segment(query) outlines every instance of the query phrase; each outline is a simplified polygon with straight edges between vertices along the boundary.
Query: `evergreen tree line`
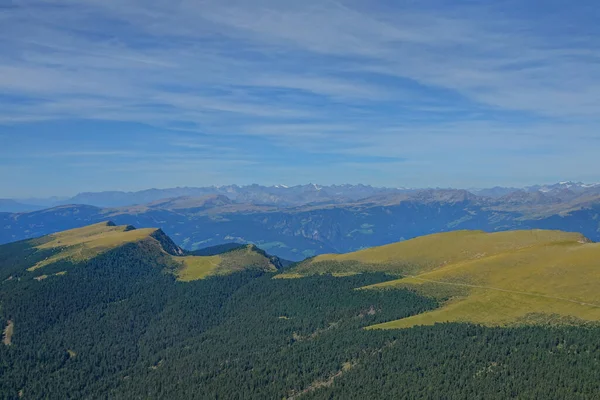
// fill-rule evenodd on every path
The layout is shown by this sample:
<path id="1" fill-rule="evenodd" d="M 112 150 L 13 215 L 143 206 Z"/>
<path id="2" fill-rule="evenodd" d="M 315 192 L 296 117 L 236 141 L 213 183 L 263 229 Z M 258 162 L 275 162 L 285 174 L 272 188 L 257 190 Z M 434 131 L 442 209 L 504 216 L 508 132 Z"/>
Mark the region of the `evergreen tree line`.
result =
<path id="1" fill-rule="evenodd" d="M 460 324 L 445 324 L 401 330 L 379 331 L 362 329 L 372 324 L 409 316 L 436 308 L 437 302 L 406 290 L 372 291 L 354 289 L 391 278 L 383 274 L 363 274 L 341 278 L 326 275 L 297 279 L 273 279 L 273 275 L 252 270 L 193 282 L 179 282 L 164 270 L 169 268 L 169 258 L 147 243 L 132 243 L 80 264 L 62 263 L 43 267 L 48 278 L 37 282 L 24 269 L 38 258 L 48 256 L 31 250 L 25 242 L 6 249 L 0 256 L 0 324 L 13 320 L 15 328 L 12 346 L 0 345 L 0 398 L 51 399 L 86 398 L 146 399 L 151 398 L 245 399 L 279 399 L 284 398 L 333 399 L 400 398 L 415 399 L 594 398 L 600 391 L 598 380 L 600 349 L 600 329 L 593 327 L 548 328 L 530 327 L 503 329 Z M 64 270 L 66 275 L 51 275 Z"/>

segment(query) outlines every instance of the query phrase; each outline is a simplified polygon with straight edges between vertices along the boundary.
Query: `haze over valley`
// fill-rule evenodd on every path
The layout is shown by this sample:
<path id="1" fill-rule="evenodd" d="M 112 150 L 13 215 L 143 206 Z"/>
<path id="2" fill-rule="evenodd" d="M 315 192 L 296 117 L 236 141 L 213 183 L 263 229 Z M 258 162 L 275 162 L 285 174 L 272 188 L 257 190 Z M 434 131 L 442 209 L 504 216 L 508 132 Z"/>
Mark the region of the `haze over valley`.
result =
<path id="1" fill-rule="evenodd" d="M 600 208 L 600 185 L 567 182 L 533 186 L 522 189 L 496 187 L 481 190 L 382 188 L 360 185 L 321 186 L 313 184 L 289 187 L 283 185 L 268 187 L 258 185 L 193 188 L 154 189 L 137 192 L 112 192 L 82 193 L 64 200 L 54 207 L 31 212 L 0 213 L 0 243 L 34 237 L 110 219 L 120 224 L 130 224 L 140 227 L 159 227 L 173 237 L 177 244 L 190 251 L 226 243 L 252 244 L 281 257 L 296 261 L 322 253 L 355 251 L 362 248 L 381 245 L 433 233 L 465 229 L 485 230 L 489 232 L 518 229 L 554 229 L 581 233 L 593 240 L 600 240 L 599 212 Z"/>

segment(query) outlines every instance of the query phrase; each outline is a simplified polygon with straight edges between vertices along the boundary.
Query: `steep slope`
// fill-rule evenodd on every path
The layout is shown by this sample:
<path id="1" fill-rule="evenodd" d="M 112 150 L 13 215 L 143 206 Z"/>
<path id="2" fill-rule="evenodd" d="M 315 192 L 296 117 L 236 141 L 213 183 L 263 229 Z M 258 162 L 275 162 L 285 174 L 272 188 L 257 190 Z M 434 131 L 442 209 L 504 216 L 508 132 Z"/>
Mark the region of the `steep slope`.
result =
<path id="1" fill-rule="evenodd" d="M 21 242 L 22 247 L 30 252 L 29 256 L 23 258 L 29 260 L 26 270 L 34 279 L 43 280 L 49 276 L 46 271 L 56 274 L 57 265 L 63 269 L 78 264 L 84 263 L 112 250 L 134 243 L 141 243 L 150 251 L 162 256 L 160 266 L 173 273 L 181 280 L 188 281 L 215 275 L 225 275 L 247 269 L 255 269 L 267 272 L 275 272 L 282 267 L 278 258 L 270 256 L 253 245 L 241 246 L 232 250 L 224 250 L 209 256 L 200 256 L 186 253 L 173 242 L 162 230 L 154 228 L 137 229 L 130 225 L 117 226 L 112 221 L 95 224 Z M 5 246 L 9 248 L 15 245 L 0 246 L 0 254 Z M 61 274 L 67 273 L 61 270 Z"/>
<path id="2" fill-rule="evenodd" d="M 168 265 L 163 262 L 177 255 L 183 254 L 181 249 L 175 245 L 160 229 L 136 229 L 131 226 L 117 226 L 110 221 L 95 224 L 33 239 L 16 242 L 0 246 L 0 281 L 10 281 L 27 282 L 33 280 L 43 281 L 50 276 L 63 276 L 81 265 L 85 265 L 91 261 L 113 251 L 131 245 L 137 248 L 143 248 L 154 258 L 162 258 L 160 265 Z"/>
<path id="3" fill-rule="evenodd" d="M 181 257 L 175 257 L 174 260 L 182 264 L 176 270 L 176 274 L 179 280 L 184 281 L 191 281 L 205 278 L 210 276 L 225 275 L 248 269 L 253 269 L 268 272 L 277 272 L 282 266 L 277 257 L 271 257 L 253 245 L 247 245 L 210 256 L 199 256 L 189 255 Z"/>
<path id="4" fill-rule="evenodd" d="M 91 225 L 86 227 L 61 232 L 30 241 L 38 250 L 53 250 L 54 254 L 30 267 L 28 271 L 32 272 L 45 266 L 65 260 L 75 263 L 91 259 L 105 252 L 128 243 L 159 237 L 157 229 L 145 228 L 147 229 L 136 229 L 131 226 L 117 226 L 113 223 L 109 221 Z"/>
<path id="5" fill-rule="evenodd" d="M 438 302 L 410 290 L 355 290 L 384 282 L 390 276 L 365 273 L 339 278 L 319 274 L 302 279 L 272 279 L 273 275 L 252 267 L 236 273 L 181 283 L 170 273 L 180 267 L 167 236 L 156 230 L 132 240 L 132 227 L 104 224 L 52 236 L 0 246 L 0 398 L 94 399 L 185 398 L 302 399 L 438 398 L 441 392 L 448 398 L 547 398 L 595 398 L 600 388 L 597 377 L 599 327 L 580 327 L 500 329 L 464 324 L 448 324 L 404 330 L 367 330 L 362 328 L 427 312 L 438 306 Z M 99 250 L 95 256 L 77 261 L 70 256 L 31 272 L 26 269 L 47 258 L 78 246 Z M 258 250 L 246 246 L 233 251 L 257 255 Z M 32 279 L 38 271 L 47 275 L 41 280 Z M 94 247 L 97 242 L 108 243 L 116 247 Z"/>
<path id="6" fill-rule="evenodd" d="M 336 374 L 346 360 L 358 359 L 353 346 L 367 349 L 365 356 L 382 347 L 382 341 L 352 335 L 362 326 L 410 315 L 433 308 L 434 302 L 409 292 L 380 296 L 376 293 L 356 292 L 354 288 L 383 281 L 383 276 L 363 276 L 333 283 L 326 277 L 304 282 L 276 281 L 263 270 L 273 270 L 276 261 L 251 245 L 216 256 L 221 259 L 219 276 L 180 283 L 172 274 L 188 258 L 169 254 L 166 237 L 158 230 L 135 230 L 130 227 L 104 223 L 32 240 L 0 246 L 0 398 L 233 398 L 232 393 L 251 393 L 244 398 L 285 398 L 326 376 Z M 317 355 L 302 371 L 298 371 L 297 362 L 308 353 Z M 276 370 L 281 379 L 273 379 L 270 372 L 255 373 L 248 370 L 248 365 L 255 365 L 257 370 Z M 56 260 L 33 271 L 26 270 L 53 255 Z M 376 306 L 378 314 L 356 317 Z M 315 342 L 320 334 L 330 332 L 325 341 Z M 347 349 L 342 344 L 352 339 L 354 345 Z"/>
<path id="7" fill-rule="evenodd" d="M 600 321 L 600 244 L 592 243 L 580 234 L 555 231 L 517 231 L 488 234 L 481 232 L 464 231 L 432 235 L 395 244 L 342 255 L 323 255 L 300 264 L 280 277 L 300 277 L 314 274 L 329 273 L 342 274 L 379 271 L 402 275 L 403 278 L 370 286 L 365 289 L 409 289 L 436 298 L 444 303 L 441 308 L 419 315 L 378 325 L 374 328 L 401 328 L 440 322 L 470 322 L 494 326 L 535 323 L 580 323 L 588 321 Z"/>
<path id="8" fill-rule="evenodd" d="M 206 247 L 204 248 L 188 252 L 189 255 L 200 256 L 212 256 L 216 255 L 244 247 L 245 245 L 237 243 L 231 242 L 233 243 L 226 243 L 219 245 Z"/>

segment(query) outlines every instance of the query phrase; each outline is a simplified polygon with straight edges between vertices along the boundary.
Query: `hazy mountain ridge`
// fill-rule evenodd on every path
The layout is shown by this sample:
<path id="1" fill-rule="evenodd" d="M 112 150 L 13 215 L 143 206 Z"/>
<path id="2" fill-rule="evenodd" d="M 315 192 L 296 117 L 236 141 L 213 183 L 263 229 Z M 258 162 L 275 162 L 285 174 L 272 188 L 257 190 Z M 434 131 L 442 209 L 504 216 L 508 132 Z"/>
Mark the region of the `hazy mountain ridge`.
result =
<path id="1" fill-rule="evenodd" d="M 255 184 L 244 186 L 232 185 L 204 187 L 187 187 L 164 189 L 152 189 L 135 192 L 122 192 L 116 191 L 91 193 L 80 193 L 67 201 L 73 204 L 86 204 L 104 207 L 118 207 L 149 203 L 168 198 L 189 197 L 201 197 L 209 195 L 222 195 L 238 203 L 248 203 L 256 205 L 269 205 L 292 206 L 301 205 L 316 202 L 341 202 L 357 200 L 371 196 L 375 194 L 392 192 L 397 193 L 406 191 L 406 189 L 379 188 L 366 185 L 339 185 L 323 186 L 314 184 L 298 185 L 289 187 L 284 185 L 266 186 Z"/>
<path id="2" fill-rule="evenodd" d="M 0 212 L 26 212 L 38 210 L 44 208 L 44 206 L 29 204 L 24 203 L 11 199 L 0 199 Z"/>
<path id="3" fill-rule="evenodd" d="M 296 261 L 323 253 L 355 251 L 366 247 L 382 245 L 433 233 L 465 229 L 477 229 L 491 232 L 518 229 L 555 229 L 580 232 L 594 241 L 600 240 L 600 196 L 597 187 L 589 187 L 579 193 L 560 187 L 555 196 L 550 192 L 533 192 L 519 191 L 496 199 L 474 195 L 467 190 L 435 189 L 398 193 L 382 193 L 356 201 L 290 206 L 258 205 L 236 202 L 223 195 L 171 198 L 142 205 L 113 208 L 102 208 L 85 205 L 69 205 L 27 213 L 0 214 L 0 242 L 5 243 L 78 227 L 109 219 L 121 224 L 142 227 L 160 227 L 181 247 L 191 250 L 227 243 L 254 244 L 280 257 Z"/>
<path id="4" fill-rule="evenodd" d="M 296 261 L 322 253 L 355 251 L 366 247 L 382 245 L 433 233 L 464 229 L 477 229 L 487 231 L 540 228 L 580 232 L 594 240 L 600 240 L 600 185 L 563 182 L 553 185 L 539 186 L 518 190 L 495 197 L 480 196 L 466 190 L 454 189 L 389 189 L 358 185 L 323 186 L 307 185 L 293 187 L 227 186 L 216 188 L 180 188 L 164 191 L 155 189 L 130 194 L 147 198 L 180 193 L 203 193 L 207 190 L 219 190 L 228 194 L 187 195 L 153 200 L 144 204 L 104 208 L 87 205 L 64 205 L 44 210 L 22 213 L 0 213 L 0 244 L 83 226 L 109 219 L 118 223 L 144 227 L 160 227 L 185 249 L 192 250 L 227 243 L 254 244 L 281 257 Z M 100 195 L 123 200 L 124 192 L 107 192 Z M 79 199 L 90 198 L 97 194 L 87 194 Z M 495 194 L 502 193 L 496 187 Z"/>
<path id="5" fill-rule="evenodd" d="M 130 192 L 118 191 L 84 192 L 69 198 L 60 197 L 17 199 L 0 199 L 0 212 L 26 212 L 64 205 L 82 204 L 105 208 L 116 208 L 151 204 L 169 199 L 184 198 L 200 198 L 206 196 L 224 196 L 234 203 L 262 206 L 291 207 L 312 204 L 343 204 L 380 196 L 399 196 L 430 191 L 455 190 L 463 190 L 490 201 L 497 200 L 517 192 L 542 193 L 548 196 L 564 198 L 567 194 L 578 195 L 593 193 L 600 194 L 600 184 L 588 184 L 580 182 L 561 182 L 548 185 L 536 185 L 523 188 L 503 187 L 460 189 L 444 188 L 398 188 L 376 187 L 362 184 L 324 185 L 311 184 L 291 186 L 280 185 L 266 186 L 255 184 L 243 186 L 233 185 L 198 187 L 181 187 L 162 189 L 152 189 Z"/>
<path id="6" fill-rule="evenodd" d="M 548 185 L 537 185 L 523 188 L 503 187 L 462 189 L 442 188 L 398 188 L 376 187 L 361 184 L 323 185 L 310 184 L 291 186 L 280 185 L 266 186 L 255 184 L 244 186 L 233 185 L 202 187 L 181 187 L 162 189 L 152 189 L 130 192 L 118 191 L 84 192 L 70 198 L 59 197 L 28 199 L 0 199 L 0 212 L 25 212 L 63 205 L 82 204 L 106 208 L 115 208 L 142 205 L 148 205 L 168 199 L 185 198 L 200 198 L 206 196 L 224 196 L 234 203 L 263 206 L 291 207 L 312 204 L 343 204 L 380 196 L 399 196 L 430 192 L 439 193 L 458 190 L 467 192 L 492 202 L 519 192 L 532 193 L 541 193 L 547 196 L 560 198 L 562 200 L 586 194 L 600 194 L 600 184 L 587 184 L 579 182 L 562 182 Z"/>

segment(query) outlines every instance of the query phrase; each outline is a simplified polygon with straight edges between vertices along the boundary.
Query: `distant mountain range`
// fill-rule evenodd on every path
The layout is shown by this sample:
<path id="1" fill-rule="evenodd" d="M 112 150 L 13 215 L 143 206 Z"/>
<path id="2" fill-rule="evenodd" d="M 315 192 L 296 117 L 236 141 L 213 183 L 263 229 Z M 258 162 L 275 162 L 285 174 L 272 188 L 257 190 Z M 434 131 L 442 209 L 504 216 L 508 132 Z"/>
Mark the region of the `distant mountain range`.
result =
<path id="1" fill-rule="evenodd" d="M 25 212 L 37 210 L 45 208 L 44 206 L 29 204 L 23 203 L 15 200 L 9 199 L 0 199 L 0 212 Z"/>
<path id="2" fill-rule="evenodd" d="M 182 197 L 201 197 L 211 195 L 220 195 L 227 196 L 230 200 L 240 203 L 247 203 L 259 205 L 272 205 L 287 206 L 302 205 L 312 203 L 338 203 L 356 200 L 383 193 L 398 193 L 410 191 L 409 189 L 401 189 L 379 188 L 366 185 L 340 185 L 322 186 L 314 184 L 300 185 L 288 187 L 284 185 L 264 186 L 255 184 L 246 186 L 231 185 L 223 186 L 197 187 L 182 187 L 163 189 L 151 189 L 134 192 L 112 191 L 80 193 L 73 197 L 69 198 L 27 199 L 10 199 L 18 203 L 29 205 L 38 209 L 69 204 L 82 204 L 100 207 L 119 207 L 151 203 L 159 200 Z M 15 209 L 3 211 L 20 212 L 19 207 L 15 205 Z"/>
<path id="3" fill-rule="evenodd" d="M 78 197 L 82 202 L 103 198 L 122 204 L 127 200 L 147 198 L 150 202 L 133 205 L 104 207 L 82 204 L 62 205 L 42 210 L 14 213 L 0 213 L 0 244 L 25 239 L 108 220 L 123 225 L 131 224 L 140 227 L 160 227 L 187 251 L 227 243 L 253 244 L 279 257 L 296 261 L 319 254 L 350 252 L 363 248 L 391 243 L 433 233 L 465 229 L 476 229 L 490 232 L 519 229 L 555 229 L 581 233 L 592 240 L 600 242 L 600 186 L 565 182 L 557 184 L 516 190 L 500 195 L 499 189 L 491 189 L 497 196 L 483 196 L 481 192 L 450 189 L 393 189 L 356 185 L 327 186 L 307 185 L 294 187 L 230 186 L 211 189 L 226 192 L 230 195 L 218 193 L 204 194 L 208 189 L 188 188 L 114 194 L 83 194 Z M 157 199 L 166 193 L 186 195 Z M 189 195 L 190 192 L 203 194 L 198 196 Z"/>
<path id="4" fill-rule="evenodd" d="M 445 190 L 428 188 L 423 189 L 374 187 L 369 185 L 352 185 L 348 184 L 324 186 L 314 184 L 298 185 L 289 187 L 284 185 L 264 186 L 255 184 L 246 186 L 233 185 L 202 187 L 182 187 L 162 189 L 151 189 L 133 192 L 116 191 L 90 192 L 80 193 L 73 197 L 60 197 L 17 199 L 0 199 L 0 212 L 23 212 L 43 209 L 62 205 L 77 204 L 90 205 L 103 208 L 131 206 L 151 203 L 161 200 L 184 197 L 201 197 L 211 195 L 222 195 L 236 203 L 277 206 L 297 206 L 315 203 L 320 204 L 328 203 L 337 204 L 355 201 L 380 195 L 413 193 L 428 190 Z M 469 192 L 478 196 L 495 199 L 504 197 L 514 193 L 541 193 L 552 196 L 568 193 L 578 195 L 588 191 L 600 192 L 600 184 L 587 184 L 579 182 L 561 182 L 553 185 L 537 185 L 524 188 L 504 187 L 497 187 L 481 189 L 468 189 Z"/>

